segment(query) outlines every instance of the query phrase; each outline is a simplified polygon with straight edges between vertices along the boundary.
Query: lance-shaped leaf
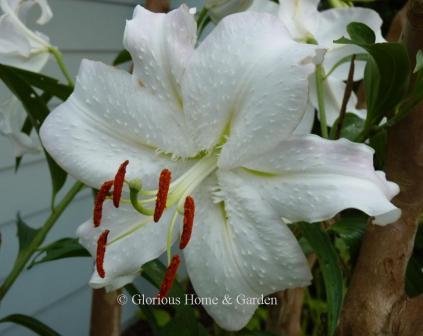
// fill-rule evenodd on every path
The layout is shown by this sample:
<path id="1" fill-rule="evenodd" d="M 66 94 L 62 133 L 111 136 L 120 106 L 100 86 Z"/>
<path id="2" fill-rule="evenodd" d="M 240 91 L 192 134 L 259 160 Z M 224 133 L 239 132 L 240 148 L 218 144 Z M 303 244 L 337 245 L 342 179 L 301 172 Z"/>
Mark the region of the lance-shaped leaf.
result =
<path id="1" fill-rule="evenodd" d="M 347 30 L 350 36 L 350 39 L 344 37 L 334 42 L 342 44 L 353 44 L 361 47 L 367 51 L 370 56 L 365 71 L 364 81 L 368 112 L 366 122 L 367 127 L 378 124 L 384 116 L 391 117 L 395 108 L 407 92 L 409 85 L 409 70 L 410 66 L 406 49 L 400 43 L 378 43 L 374 44 L 374 35 L 369 27 L 362 23 L 354 22 L 348 25 Z"/>
<path id="2" fill-rule="evenodd" d="M 3 69 L 5 71 L 12 72 L 16 76 L 23 80 L 28 84 L 33 87 L 40 89 L 46 93 L 59 98 L 64 101 L 69 97 L 73 90 L 73 88 L 67 85 L 60 83 L 57 79 L 38 73 L 22 69 L 0 64 L 0 69 Z"/>
<path id="3" fill-rule="evenodd" d="M 14 323 L 22 326 L 29 329 L 38 335 L 43 336 L 59 336 L 61 335 L 48 326 L 40 321 L 32 317 L 26 315 L 20 314 L 12 314 L 0 319 L 0 323 Z"/>
<path id="4" fill-rule="evenodd" d="M 326 293 L 328 312 L 328 336 L 334 335 L 341 310 L 343 298 L 343 278 L 337 255 L 334 247 L 327 233 L 321 229 L 317 223 L 299 223 L 304 236 L 308 241 L 317 256 L 323 277 Z"/>
<path id="5" fill-rule="evenodd" d="M 66 258 L 79 257 L 85 257 L 90 255 L 87 250 L 79 244 L 78 239 L 74 238 L 62 238 L 45 246 L 40 248 L 37 253 L 28 267 L 28 269 L 36 265 L 47 262 Z"/>
<path id="6" fill-rule="evenodd" d="M 19 213 L 18 212 L 16 221 L 17 227 L 17 234 L 19 245 L 19 251 L 18 258 L 28 247 L 34 238 L 40 230 L 41 229 L 35 229 L 27 225 L 22 219 Z"/>
<path id="7" fill-rule="evenodd" d="M 43 122 L 49 113 L 49 109 L 43 96 L 38 94 L 25 79 L 24 79 L 16 72 L 14 68 L 0 65 L 0 77 L 8 87 L 22 103 L 29 118 L 34 128 L 38 132 Z M 59 167 L 53 159 L 46 153 L 46 155 L 51 175 L 53 191 L 52 196 L 52 204 L 54 204 L 54 199 L 56 195 L 64 185 L 67 176 L 66 172 Z"/>

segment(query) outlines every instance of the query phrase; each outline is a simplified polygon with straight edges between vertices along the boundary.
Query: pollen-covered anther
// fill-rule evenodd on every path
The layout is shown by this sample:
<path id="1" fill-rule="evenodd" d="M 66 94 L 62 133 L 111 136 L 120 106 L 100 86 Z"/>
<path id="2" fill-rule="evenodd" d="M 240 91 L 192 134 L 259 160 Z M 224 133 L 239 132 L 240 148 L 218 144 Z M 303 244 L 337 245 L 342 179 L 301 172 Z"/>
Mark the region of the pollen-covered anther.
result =
<path id="1" fill-rule="evenodd" d="M 185 200 L 184 207 L 184 208 L 183 231 L 181 237 L 179 247 L 180 249 L 184 249 L 188 244 L 190 240 L 191 237 L 194 220 L 195 208 L 195 204 L 194 200 L 191 196 L 187 196 Z"/>
<path id="2" fill-rule="evenodd" d="M 107 240 L 110 230 L 106 230 L 102 232 L 97 241 L 96 262 L 96 266 L 97 272 L 101 278 L 105 278 L 105 271 L 103 266 L 106 249 Z"/>
<path id="3" fill-rule="evenodd" d="M 161 299 L 167 296 L 172 286 L 174 280 L 176 276 L 177 271 L 180 264 L 180 259 L 179 255 L 175 255 L 172 259 L 170 265 L 169 265 L 162 283 L 160 287 L 160 290 L 157 296 L 160 300 Z"/>
<path id="4" fill-rule="evenodd" d="M 114 181 L 110 180 L 103 183 L 98 192 L 96 196 L 93 214 L 93 222 L 95 227 L 97 227 L 101 224 L 102 214 L 103 204 L 111 189 L 113 185 Z"/>
<path id="5" fill-rule="evenodd" d="M 167 198 L 170 184 L 171 182 L 171 174 L 170 170 L 167 169 L 163 169 L 160 175 L 158 191 L 157 194 L 154 215 L 154 221 L 157 222 L 159 221 L 166 207 Z"/>
<path id="6" fill-rule="evenodd" d="M 126 160 L 120 166 L 115 176 L 114 182 L 113 197 L 113 203 L 116 208 L 118 208 L 120 203 L 121 196 L 124 182 L 125 180 L 126 168 L 130 161 Z"/>

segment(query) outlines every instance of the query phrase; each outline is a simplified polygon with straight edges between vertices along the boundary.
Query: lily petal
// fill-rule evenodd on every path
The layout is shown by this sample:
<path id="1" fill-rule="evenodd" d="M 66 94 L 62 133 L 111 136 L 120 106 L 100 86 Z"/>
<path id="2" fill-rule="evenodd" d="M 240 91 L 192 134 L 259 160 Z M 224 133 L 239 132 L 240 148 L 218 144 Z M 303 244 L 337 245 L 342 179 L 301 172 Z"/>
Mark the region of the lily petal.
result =
<path id="1" fill-rule="evenodd" d="M 40 153 L 42 149 L 38 139 L 36 136 L 32 137 L 20 131 L 26 117 L 26 114 L 23 109 L 23 107 L 19 101 L 15 96 L 11 96 L 0 103 L 0 134 L 7 136 L 14 146 L 15 157 L 19 157 L 26 153 L 34 153 L 32 154 Z"/>
<path id="2" fill-rule="evenodd" d="M 250 163 L 247 167 L 256 171 L 269 173 L 274 176 L 266 176 L 245 172 L 244 183 L 251 183 L 260 191 L 261 197 L 265 198 L 279 213 L 287 222 L 296 222 L 301 221 L 314 222 L 329 219 L 342 210 L 349 208 L 354 208 L 376 217 L 375 224 L 384 225 L 393 222 L 400 217 L 401 211 L 389 201 L 398 194 L 399 188 L 397 184 L 387 181 L 383 172 L 374 170 L 373 163 L 373 150 L 366 145 L 353 143 L 345 139 L 334 141 L 326 140 L 314 135 L 299 137 L 293 137 L 279 144 L 273 151 L 265 153 Z"/>
<path id="3" fill-rule="evenodd" d="M 282 139 L 290 135 L 302 119 L 307 105 L 307 77 L 313 70 L 313 65 L 300 63 L 306 58 L 311 59 L 315 52 L 315 48 L 309 45 L 299 44 L 293 41 L 280 21 L 270 14 L 249 11 L 239 14 L 235 14 L 225 17 L 200 45 L 194 54 L 183 82 L 184 110 L 196 142 L 205 150 L 211 149 L 229 134 L 229 139 L 225 144 L 220 157 L 221 165 L 229 166 L 236 165 L 250 155 L 260 152 L 276 139 Z M 226 50 L 221 46 L 232 46 Z"/>
<path id="4" fill-rule="evenodd" d="M 155 223 L 152 218 L 144 216 L 135 211 L 131 206 L 123 204 L 117 209 L 113 206 L 111 201 L 106 201 L 103 208 L 103 219 L 100 227 L 94 227 L 93 223 L 91 219 L 84 223 L 78 228 L 77 233 L 80 242 L 90 253 L 96 259 L 97 241 L 99 236 L 106 229 L 110 230 L 105 254 L 104 263 L 105 277 L 101 278 L 95 270 L 90 281 L 90 285 L 94 288 L 100 288 L 105 287 L 109 290 L 119 288 L 133 281 L 135 277 L 139 274 L 140 269 L 143 264 L 157 258 L 166 250 L 167 238 L 167 229 L 171 214 L 171 209 L 165 213 L 160 221 Z M 121 239 L 114 242 L 115 239 L 129 232 L 139 226 L 143 226 L 141 228 Z M 176 238 L 176 232 L 173 237 Z"/>
<path id="5" fill-rule="evenodd" d="M 381 34 L 382 20 L 377 12 L 370 9 L 358 7 L 351 8 L 335 8 L 323 11 L 319 13 L 319 28 L 312 32 L 320 46 L 331 48 L 335 47 L 333 41 L 345 36 L 349 36 L 346 29 L 349 23 L 354 22 L 360 22 L 365 24 L 371 28 L 376 34 L 376 42 L 383 42 L 385 41 Z"/>
<path id="6" fill-rule="evenodd" d="M 42 125 L 40 133 L 43 144 L 56 161 L 67 171 L 76 178 L 93 187 L 99 187 L 104 181 L 112 178 L 121 162 L 128 159 L 131 163 L 128 167 L 128 178 L 143 178 L 143 182 L 152 187 L 156 186 L 158 175 L 163 168 L 175 169 L 179 166 L 187 168 L 188 163 L 177 163 L 172 161 L 170 156 L 158 155 L 157 148 L 175 155 L 189 156 L 198 152 L 178 122 L 178 114 L 133 81 L 130 74 L 98 62 L 84 60 L 81 65 L 75 90 L 69 99 L 50 114 Z"/>
<path id="7" fill-rule="evenodd" d="M 250 7 L 247 9 L 250 11 L 263 12 L 271 14 L 277 16 L 278 14 L 279 8 L 278 4 L 272 1 L 266 0 L 254 0 Z"/>
<path id="8" fill-rule="evenodd" d="M 141 6 L 136 6 L 132 20 L 127 21 L 124 37 L 124 46 L 130 52 L 134 65 L 134 71 L 138 80 L 149 90 L 160 98 L 167 101 L 181 108 L 180 80 L 193 51 L 196 40 L 196 24 L 193 15 L 189 13 L 188 6 L 182 5 L 177 9 L 172 11 L 167 14 L 160 14 L 151 12 L 145 9 Z"/>
<path id="9" fill-rule="evenodd" d="M 307 262 L 299 245 L 290 230 L 277 216 L 273 216 L 272 212 L 263 200 L 256 197 L 257 193 L 254 189 L 241 185 L 239 190 L 234 190 L 231 185 L 226 184 L 226 179 L 231 179 L 233 174 L 225 172 L 219 175 L 221 190 L 216 196 L 209 189 L 216 184 L 215 179 L 210 179 L 195 196 L 198 209 L 190 243 L 185 249 L 184 253 L 187 269 L 194 288 L 199 297 L 208 298 L 218 297 L 218 305 L 205 305 L 204 307 L 220 326 L 228 330 L 238 330 L 247 324 L 257 307 L 257 304 L 243 304 L 236 300 L 243 297 L 254 298 L 272 293 L 285 288 L 302 287 L 309 284 L 311 276 Z M 221 304 L 225 294 L 231 298 L 233 304 Z M 222 197 L 225 203 L 216 203 L 216 197 Z"/>
<path id="10" fill-rule="evenodd" d="M 279 17 L 284 23 L 288 29 L 293 39 L 305 41 L 308 38 L 314 36 L 312 35 L 318 28 L 318 23 L 317 19 L 319 15 L 318 9 L 319 0 L 281 0 L 279 8 Z"/>

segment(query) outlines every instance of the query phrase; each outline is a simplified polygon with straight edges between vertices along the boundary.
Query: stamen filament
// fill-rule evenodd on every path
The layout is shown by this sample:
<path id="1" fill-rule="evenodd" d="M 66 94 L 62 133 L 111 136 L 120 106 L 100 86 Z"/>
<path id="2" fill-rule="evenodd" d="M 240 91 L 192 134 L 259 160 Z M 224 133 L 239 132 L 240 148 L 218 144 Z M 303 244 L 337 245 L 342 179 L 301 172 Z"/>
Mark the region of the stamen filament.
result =
<path id="1" fill-rule="evenodd" d="M 150 216 L 140 223 L 131 228 L 131 229 L 116 237 L 114 239 L 107 243 L 107 246 L 109 246 L 115 243 L 120 240 L 125 238 L 138 230 L 142 228 L 147 224 L 151 222 L 153 218 Z"/>
<path id="2" fill-rule="evenodd" d="M 167 236 L 167 261 L 169 265 L 171 262 L 171 254 L 172 240 L 173 236 L 174 226 L 176 222 L 177 216 L 178 214 L 177 209 L 175 209 L 168 227 Z"/>
<path id="3" fill-rule="evenodd" d="M 105 276 L 104 264 L 104 260 L 108 235 L 110 231 L 108 230 L 104 230 L 100 235 L 97 242 L 96 261 L 96 266 L 97 272 L 101 278 L 104 278 Z"/>
<path id="4" fill-rule="evenodd" d="M 125 180 L 126 168 L 130 161 L 126 160 L 120 166 L 115 176 L 114 182 L 113 199 L 113 203 L 116 208 L 118 208 L 119 207 L 123 186 Z"/>
<path id="5" fill-rule="evenodd" d="M 135 187 L 130 187 L 130 201 L 135 210 L 136 210 L 142 214 L 146 215 L 147 216 L 152 216 L 155 212 L 151 209 L 144 208 L 142 204 L 142 200 L 141 202 L 138 200 L 138 196 L 140 189 L 134 188 Z"/>
<path id="6" fill-rule="evenodd" d="M 161 299 L 167 296 L 172 286 L 174 280 L 180 263 L 180 259 L 179 255 L 175 255 L 172 259 L 172 260 L 165 274 L 165 276 L 160 288 L 160 290 L 157 296 L 160 300 Z"/>

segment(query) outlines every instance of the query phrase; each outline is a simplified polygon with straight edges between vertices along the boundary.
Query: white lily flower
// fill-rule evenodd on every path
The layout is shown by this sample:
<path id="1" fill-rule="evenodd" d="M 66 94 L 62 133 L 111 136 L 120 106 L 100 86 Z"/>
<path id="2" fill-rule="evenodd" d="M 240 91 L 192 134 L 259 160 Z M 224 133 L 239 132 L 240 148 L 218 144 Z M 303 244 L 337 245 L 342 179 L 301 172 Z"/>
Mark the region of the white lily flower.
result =
<path id="1" fill-rule="evenodd" d="M 330 71 L 342 58 L 355 54 L 365 53 L 364 49 L 351 45 L 340 45 L 332 42 L 343 36 L 348 36 L 346 29 L 347 25 L 352 22 L 360 22 L 369 26 L 375 33 L 377 42 L 385 42 L 381 34 L 382 21 L 378 13 L 370 9 L 358 7 L 343 8 L 334 8 L 322 11 L 318 11 L 319 0 L 281 0 L 279 7 L 279 17 L 286 26 L 293 39 L 299 42 L 308 43 L 314 43 L 327 50 L 322 66 L 326 73 Z M 339 115 L 346 84 L 344 82 L 348 79 L 349 61 L 336 68 L 324 82 L 324 99 L 326 116 L 328 125 L 333 125 Z M 267 0 L 256 0 L 249 10 L 265 10 L 269 12 L 277 13 L 276 5 L 272 2 Z M 364 119 L 366 115 L 366 110 L 356 109 L 357 98 L 353 92 L 347 106 L 347 111 L 355 114 Z M 314 108 L 318 109 L 315 78 L 313 74 L 310 78 L 310 101 Z M 356 60 L 355 64 L 354 81 L 361 80 L 364 75 L 365 62 Z"/>
<path id="2" fill-rule="evenodd" d="M 0 7 L 2 14 L 0 17 L 0 63 L 16 67 L 35 72 L 39 72 L 44 67 L 48 60 L 50 44 L 47 37 L 38 32 L 31 31 L 25 24 L 25 20 L 29 10 L 35 5 L 39 5 L 41 9 L 41 14 L 36 23 L 41 25 L 47 23 L 53 15 L 46 0 L 0 0 Z M 0 104 L 0 133 L 8 137 L 15 146 L 15 155 L 18 157 L 26 153 L 37 153 L 42 150 L 37 138 L 28 136 L 24 133 L 21 130 L 26 114 L 21 103 L 14 96 L 7 99 Z"/>
<path id="3" fill-rule="evenodd" d="M 253 0 L 205 0 L 205 6 L 208 11 L 208 13 L 213 22 L 218 22 L 224 17 L 228 15 L 244 11 L 253 3 Z"/>
<path id="4" fill-rule="evenodd" d="M 383 173 L 374 171 L 370 147 L 344 140 L 328 141 L 313 135 L 301 136 L 291 135 L 302 120 L 307 102 L 308 77 L 314 69 L 313 64 L 303 64 L 302 60 L 313 58 L 316 47 L 294 42 L 280 21 L 270 14 L 246 12 L 225 17 L 196 49 L 196 24 L 185 5 L 167 14 L 152 13 L 138 6 L 126 26 L 124 43 L 134 62 L 133 74 L 96 62 L 83 60 L 74 92 L 69 99 L 49 115 L 41 129 L 41 138 L 46 149 L 65 170 L 88 185 L 97 188 L 113 178 L 120 163 L 129 160 L 125 179 L 135 185 L 139 178 L 142 184 L 141 194 L 153 198 L 127 200 L 125 192 L 118 210 L 106 199 L 103 211 L 103 222 L 96 227 L 91 219 L 80 226 L 77 233 L 82 243 L 101 265 L 90 280 L 91 287 L 119 288 L 135 278 L 143 264 L 160 256 L 181 233 L 181 218 L 179 214 L 190 194 L 195 201 L 195 221 L 190 242 L 183 251 L 188 273 L 197 294 L 204 298 L 219 298 L 218 304 L 204 307 L 224 329 L 239 330 L 249 321 L 258 303 L 243 304 L 235 299 L 239 296 L 256 297 L 287 288 L 302 287 L 310 284 L 311 274 L 301 249 L 286 223 L 298 221 L 317 221 L 327 219 L 346 208 L 357 208 L 375 217 L 382 225 L 398 219 L 400 211 L 388 201 L 398 192 L 398 186 L 386 180 Z M 163 216 L 154 223 L 151 208 L 162 191 L 153 191 L 164 169 L 170 169 L 173 177 L 165 203 L 161 197 L 155 206 L 166 204 Z M 234 299 L 231 304 L 221 304 L 225 294 Z"/>
<path id="5" fill-rule="evenodd" d="M 47 23 L 53 15 L 46 0 L 0 0 L 0 8 L 3 13 L 0 17 L 0 63 L 36 72 L 40 71 L 47 62 L 49 55 L 49 49 L 51 46 L 47 37 L 38 32 L 31 31 L 25 24 L 25 20 L 28 12 L 36 3 L 41 9 L 41 14 L 37 22 L 40 25 Z"/>

